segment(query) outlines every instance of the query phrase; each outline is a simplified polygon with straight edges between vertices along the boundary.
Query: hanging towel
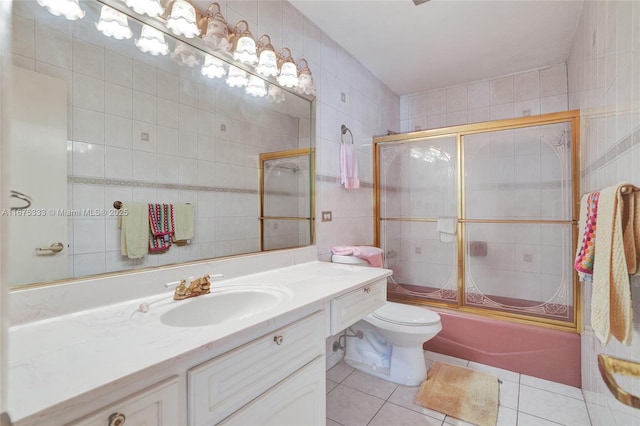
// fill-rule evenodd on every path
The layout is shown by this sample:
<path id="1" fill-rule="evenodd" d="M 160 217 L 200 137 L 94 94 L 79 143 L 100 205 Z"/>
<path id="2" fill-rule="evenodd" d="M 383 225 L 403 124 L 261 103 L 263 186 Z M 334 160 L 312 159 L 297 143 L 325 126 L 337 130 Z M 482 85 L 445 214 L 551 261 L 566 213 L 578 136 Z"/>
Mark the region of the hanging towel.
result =
<path id="1" fill-rule="evenodd" d="M 335 246 L 331 249 L 333 254 L 340 255 L 352 255 L 364 260 L 368 262 L 371 266 L 378 267 L 382 267 L 383 265 L 382 249 L 377 247 L 365 246 Z"/>
<path id="2" fill-rule="evenodd" d="M 174 222 L 174 228 L 173 243 L 185 243 L 193 238 L 195 229 L 194 222 L 194 210 L 192 205 L 186 204 L 177 204 L 173 206 Z"/>
<path id="3" fill-rule="evenodd" d="M 596 246 L 594 262 L 591 307 L 591 324 L 597 337 L 603 345 L 607 344 L 612 335 L 623 344 L 630 345 L 632 334 L 632 310 L 629 274 L 637 274 L 637 254 L 640 247 L 637 235 L 640 231 L 639 194 L 635 191 L 626 195 L 621 192 L 623 184 L 603 189 L 600 194 L 598 205 Z"/>
<path id="4" fill-rule="evenodd" d="M 358 169 L 356 153 L 352 144 L 341 143 L 340 150 L 340 161 L 341 183 L 344 185 L 345 189 L 355 189 L 360 187 L 360 183 L 358 175 Z"/>
<path id="5" fill-rule="evenodd" d="M 453 217 L 443 217 L 438 219 L 436 229 L 439 233 L 441 243 L 442 242 L 456 242 L 457 218 Z"/>
<path id="6" fill-rule="evenodd" d="M 579 279 L 583 282 L 592 281 L 593 268 L 595 253 L 597 215 L 597 211 L 600 194 L 600 191 L 583 195 L 581 201 L 579 227 L 578 236 L 582 238 L 582 242 L 578 245 L 574 267 L 578 271 Z"/>
<path id="7" fill-rule="evenodd" d="M 170 248 L 171 244 L 171 237 L 174 227 L 173 204 L 148 204 L 149 236 L 149 251 L 153 252 L 164 251 Z"/>
<path id="8" fill-rule="evenodd" d="M 127 215 L 119 215 L 119 226 L 121 230 L 121 254 L 131 259 L 140 258 L 148 254 L 148 246 L 149 220 L 147 204 L 137 203 L 124 203 L 121 208 L 123 212 L 127 211 Z"/>

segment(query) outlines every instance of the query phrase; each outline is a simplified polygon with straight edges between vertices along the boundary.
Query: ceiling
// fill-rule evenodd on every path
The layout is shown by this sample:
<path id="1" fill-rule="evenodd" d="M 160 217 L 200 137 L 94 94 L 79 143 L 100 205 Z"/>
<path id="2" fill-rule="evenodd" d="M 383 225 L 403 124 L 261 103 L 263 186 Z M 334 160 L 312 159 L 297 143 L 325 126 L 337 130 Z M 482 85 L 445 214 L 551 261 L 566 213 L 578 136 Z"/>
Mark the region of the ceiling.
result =
<path id="1" fill-rule="evenodd" d="M 484 0 L 432 0 L 417 6 L 410 0 L 288 0 L 299 10 L 398 95 L 410 94 L 561 63 L 567 60 L 583 4 L 581 0 L 555 0 L 551 1 L 529 0 L 496 1 Z"/>

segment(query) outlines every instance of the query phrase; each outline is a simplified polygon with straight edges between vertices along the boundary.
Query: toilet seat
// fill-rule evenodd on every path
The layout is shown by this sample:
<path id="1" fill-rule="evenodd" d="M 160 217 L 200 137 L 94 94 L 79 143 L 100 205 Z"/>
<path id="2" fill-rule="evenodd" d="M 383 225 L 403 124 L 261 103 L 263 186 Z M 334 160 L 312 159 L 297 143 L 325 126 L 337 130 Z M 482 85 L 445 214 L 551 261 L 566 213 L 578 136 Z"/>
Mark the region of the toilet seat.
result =
<path id="1" fill-rule="evenodd" d="M 438 314 L 425 308 L 410 305 L 388 302 L 385 305 L 375 311 L 370 315 L 381 321 L 406 326 L 423 326 L 432 325 L 440 323 L 440 318 Z"/>

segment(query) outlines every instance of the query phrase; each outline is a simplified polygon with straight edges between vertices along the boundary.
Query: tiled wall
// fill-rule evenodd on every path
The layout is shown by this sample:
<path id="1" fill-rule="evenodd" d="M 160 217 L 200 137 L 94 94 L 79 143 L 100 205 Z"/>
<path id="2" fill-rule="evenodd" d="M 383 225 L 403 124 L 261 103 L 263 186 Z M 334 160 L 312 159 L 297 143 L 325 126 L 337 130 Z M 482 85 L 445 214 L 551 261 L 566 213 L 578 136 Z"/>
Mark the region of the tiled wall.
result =
<path id="1" fill-rule="evenodd" d="M 437 89 L 401 97 L 401 132 L 407 132 L 494 120 L 563 111 L 568 109 L 567 90 L 567 74 L 566 63 L 551 66 L 510 75 L 472 82 L 456 86 Z"/>
<path id="2" fill-rule="evenodd" d="M 69 221 L 69 277 L 159 265 L 260 250 L 259 229 L 259 174 L 258 153 L 298 148 L 299 127 L 297 119 L 262 108 L 259 100 L 248 97 L 240 90 L 227 88 L 222 80 L 211 80 L 202 76 L 197 68 L 180 67 L 167 57 L 155 58 L 134 49 L 124 50 L 125 42 L 118 43 L 103 36 L 104 44 L 90 44 L 63 19 L 41 22 L 25 16 L 15 15 L 14 60 L 16 65 L 67 80 L 69 90 L 68 141 L 69 209 L 110 208 L 114 201 L 132 202 L 190 203 L 196 207 L 196 235 L 190 245 L 172 248 L 166 252 L 132 260 L 121 255 L 119 231 L 116 217 L 71 217 Z"/>
<path id="3" fill-rule="evenodd" d="M 587 1 L 584 6 L 568 62 L 570 107 L 581 109 L 581 129 L 582 193 L 589 192 L 620 182 L 627 182 L 640 185 L 640 5 L 637 1 L 630 2 Z M 640 410 L 634 410 L 616 401 L 605 386 L 597 367 L 597 354 L 603 353 L 640 362 L 640 279 L 632 277 L 632 289 L 634 328 L 631 346 L 623 346 L 614 339 L 605 347 L 596 339 L 590 326 L 589 311 L 591 300 L 591 288 L 588 283 L 583 286 L 584 292 L 585 330 L 582 336 L 582 384 L 593 424 L 621 425 L 640 424 Z M 619 375 L 618 381 L 624 389 L 636 395 L 640 395 L 640 381 Z"/>

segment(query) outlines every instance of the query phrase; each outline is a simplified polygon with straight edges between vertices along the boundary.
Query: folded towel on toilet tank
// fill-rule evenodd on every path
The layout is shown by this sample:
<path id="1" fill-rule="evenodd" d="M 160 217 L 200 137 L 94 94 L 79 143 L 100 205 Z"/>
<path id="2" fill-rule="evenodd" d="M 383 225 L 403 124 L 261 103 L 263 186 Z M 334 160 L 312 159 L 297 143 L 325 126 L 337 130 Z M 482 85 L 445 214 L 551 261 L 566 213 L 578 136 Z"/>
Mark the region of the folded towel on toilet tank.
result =
<path id="1" fill-rule="evenodd" d="M 382 249 L 377 247 L 367 246 L 334 246 L 331 250 L 333 254 L 340 255 L 352 255 L 364 260 L 368 262 L 371 266 L 378 267 L 383 267 Z"/>

